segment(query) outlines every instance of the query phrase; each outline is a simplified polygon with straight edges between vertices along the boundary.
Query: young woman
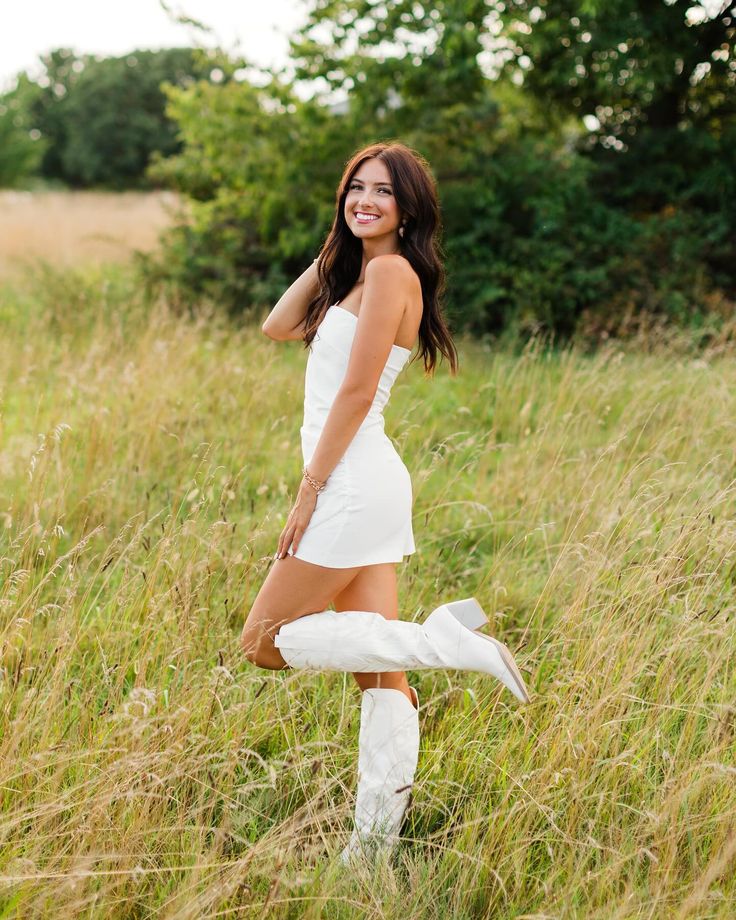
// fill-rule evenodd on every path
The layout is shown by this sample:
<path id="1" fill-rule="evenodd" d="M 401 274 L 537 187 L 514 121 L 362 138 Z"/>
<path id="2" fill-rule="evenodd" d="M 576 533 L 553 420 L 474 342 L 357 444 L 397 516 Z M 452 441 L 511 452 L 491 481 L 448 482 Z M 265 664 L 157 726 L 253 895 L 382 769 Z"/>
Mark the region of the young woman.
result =
<path id="1" fill-rule="evenodd" d="M 458 358 L 439 305 L 446 276 L 437 254 L 440 225 L 436 188 L 427 163 L 417 152 L 400 143 L 376 143 L 356 152 L 349 161 L 338 186 L 336 216 L 319 258 L 287 289 L 262 326 L 264 333 L 277 341 L 300 339 L 308 346 L 302 438 L 303 477 L 271 567 L 244 625 L 240 642 L 250 662 L 266 669 L 312 668 L 353 672 L 362 693 L 355 828 L 342 857 L 346 861 L 368 843 L 390 849 L 396 841 L 414 777 L 419 748 L 418 695 L 406 680 L 405 669 L 445 668 L 478 670 L 495 676 L 524 703 L 530 699 L 512 656 L 505 645 L 477 631 L 487 620 L 475 598 L 443 603 L 421 624 L 398 620 L 396 564 L 415 551 L 412 526 L 412 495 L 410 474 L 384 430 L 383 412 L 393 384 L 417 341 L 428 373 L 434 369 L 438 349 L 448 358 L 454 375 Z"/>

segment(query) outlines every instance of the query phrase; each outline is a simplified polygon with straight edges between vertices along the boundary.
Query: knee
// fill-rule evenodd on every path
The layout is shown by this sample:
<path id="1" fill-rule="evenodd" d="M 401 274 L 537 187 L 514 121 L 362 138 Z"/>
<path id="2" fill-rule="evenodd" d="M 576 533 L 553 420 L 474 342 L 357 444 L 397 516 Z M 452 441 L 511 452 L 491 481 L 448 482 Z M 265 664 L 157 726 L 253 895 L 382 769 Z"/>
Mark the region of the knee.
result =
<path id="1" fill-rule="evenodd" d="M 255 666 L 267 669 L 275 670 L 284 668 L 285 663 L 274 643 L 272 638 L 264 629 L 249 627 L 247 621 L 240 636 L 240 644 L 246 659 Z"/>

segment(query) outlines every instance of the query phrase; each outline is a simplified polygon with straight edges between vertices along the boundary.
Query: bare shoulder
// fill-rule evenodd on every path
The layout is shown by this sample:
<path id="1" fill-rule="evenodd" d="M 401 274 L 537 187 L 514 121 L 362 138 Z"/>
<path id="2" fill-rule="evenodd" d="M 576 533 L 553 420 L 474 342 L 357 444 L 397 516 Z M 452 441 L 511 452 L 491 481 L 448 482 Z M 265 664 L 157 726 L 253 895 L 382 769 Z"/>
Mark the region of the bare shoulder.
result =
<path id="1" fill-rule="evenodd" d="M 377 279 L 402 288 L 409 300 L 418 291 L 421 298 L 421 282 L 415 270 L 404 256 L 397 253 L 377 255 L 369 261 L 366 267 L 366 279 L 369 273 Z"/>
<path id="2" fill-rule="evenodd" d="M 380 254 L 371 258 L 366 267 L 366 275 L 369 270 L 374 274 L 389 275 L 395 278 L 408 278 L 417 275 L 409 262 L 404 256 L 397 253 Z"/>

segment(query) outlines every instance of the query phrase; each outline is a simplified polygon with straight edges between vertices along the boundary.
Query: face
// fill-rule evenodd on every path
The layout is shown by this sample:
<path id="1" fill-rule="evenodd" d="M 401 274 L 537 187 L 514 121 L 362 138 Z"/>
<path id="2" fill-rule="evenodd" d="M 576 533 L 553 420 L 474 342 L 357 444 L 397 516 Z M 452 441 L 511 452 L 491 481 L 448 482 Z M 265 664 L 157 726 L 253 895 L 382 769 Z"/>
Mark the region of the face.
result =
<path id="1" fill-rule="evenodd" d="M 349 182 L 344 207 L 344 214 L 347 224 L 357 238 L 374 240 L 387 235 L 399 240 L 398 229 L 400 225 L 400 216 L 388 170 L 383 161 L 375 157 L 363 162 Z"/>

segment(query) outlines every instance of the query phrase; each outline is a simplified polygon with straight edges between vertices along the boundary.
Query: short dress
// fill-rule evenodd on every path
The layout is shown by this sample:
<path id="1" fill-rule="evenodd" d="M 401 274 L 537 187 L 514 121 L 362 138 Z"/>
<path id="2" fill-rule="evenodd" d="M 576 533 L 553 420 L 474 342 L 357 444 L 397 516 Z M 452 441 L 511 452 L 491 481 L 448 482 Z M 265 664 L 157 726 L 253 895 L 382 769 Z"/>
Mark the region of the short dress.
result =
<path id="1" fill-rule="evenodd" d="M 320 566 L 341 568 L 400 561 L 416 551 L 412 526 L 412 486 L 410 473 L 384 430 L 383 409 L 387 403 L 393 383 L 409 358 L 412 350 L 393 344 L 382 373 L 373 402 L 363 422 L 327 480 L 325 489 L 318 494 L 315 509 L 295 553 L 290 545 L 288 554 Z M 329 307 L 312 340 L 306 366 L 303 425 L 300 430 L 304 464 L 308 466 L 333 402 L 346 373 L 358 317 L 337 303 Z"/>

